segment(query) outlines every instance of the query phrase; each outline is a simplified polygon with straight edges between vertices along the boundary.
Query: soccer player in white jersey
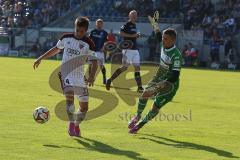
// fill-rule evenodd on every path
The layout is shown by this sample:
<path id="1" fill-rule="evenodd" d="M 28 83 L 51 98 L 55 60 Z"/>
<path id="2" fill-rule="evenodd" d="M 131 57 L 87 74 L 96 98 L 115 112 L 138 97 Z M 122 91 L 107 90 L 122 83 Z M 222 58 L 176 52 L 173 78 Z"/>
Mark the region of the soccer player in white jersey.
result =
<path id="1" fill-rule="evenodd" d="M 89 20 L 85 17 L 78 17 L 75 21 L 75 32 L 70 34 L 63 35 L 57 43 L 57 45 L 42 55 L 35 61 L 33 65 L 34 69 L 38 67 L 41 62 L 41 60 L 46 59 L 55 55 L 63 51 L 63 55 L 60 74 L 61 76 L 61 81 L 63 92 L 66 97 L 66 109 L 69 121 L 69 127 L 68 132 L 70 136 L 81 136 L 79 125 L 85 118 L 86 114 L 88 110 L 88 92 L 87 85 L 93 86 L 95 74 L 97 69 L 97 58 L 94 51 L 95 50 L 95 46 L 93 42 L 86 34 L 89 24 Z M 92 65 L 91 69 L 90 74 L 87 80 L 85 80 L 84 75 L 84 70 L 83 66 L 88 60 L 92 60 Z M 74 114 L 74 95 L 78 96 L 79 104 L 79 109 L 75 117 Z"/>

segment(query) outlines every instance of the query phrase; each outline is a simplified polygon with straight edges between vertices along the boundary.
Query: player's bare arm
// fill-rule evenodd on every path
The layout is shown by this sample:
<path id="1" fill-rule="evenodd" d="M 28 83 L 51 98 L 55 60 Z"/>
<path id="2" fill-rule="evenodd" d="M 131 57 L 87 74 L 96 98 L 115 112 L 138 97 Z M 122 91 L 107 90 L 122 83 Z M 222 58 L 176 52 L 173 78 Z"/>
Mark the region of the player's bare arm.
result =
<path id="1" fill-rule="evenodd" d="M 95 78 L 95 75 L 98 67 L 97 60 L 92 60 L 92 65 L 89 77 L 87 81 L 87 82 L 89 86 L 93 86 Z"/>
<path id="2" fill-rule="evenodd" d="M 122 31 L 120 31 L 120 36 L 123 37 L 133 38 L 137 38 L 141 35 L 139 33 L 129 34 Z"/>
<path id="3" fill-rule="evenodd" d="M 38 68 L 38 67 L 41 62 L 41 60 L 49 58 L 57 54 L 62 50 L 56 47 L 54 47 L 52 48 L 48 51 L 42 55 L 36 60 L 35 61 L 33 65 L 34 70 L 35 69 Z"/>

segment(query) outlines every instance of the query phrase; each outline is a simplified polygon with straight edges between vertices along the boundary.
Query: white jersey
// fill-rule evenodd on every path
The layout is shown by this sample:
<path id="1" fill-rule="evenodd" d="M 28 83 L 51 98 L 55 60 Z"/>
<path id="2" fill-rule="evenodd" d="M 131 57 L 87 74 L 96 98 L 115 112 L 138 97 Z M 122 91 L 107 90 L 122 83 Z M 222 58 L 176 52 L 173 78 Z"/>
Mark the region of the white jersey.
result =
<path id="1" fill-rule="evenodd" d="M 64 34 L 57 43 L 56 47 L 63 50 L 63 55 L 62 59 L 61 72 L 63 78 L 69 77 L 74 78 L 81 78 L 81 80 L 84 76 L 84 65 L 87 61 L 92 59 L 96 59 L 96 56 L 94 51 L 92 51 L 96 48 L 93 42 L 88 36 L 84 36 L 83 38 L 79 39 L 74 36 L 74 34 Z"/>

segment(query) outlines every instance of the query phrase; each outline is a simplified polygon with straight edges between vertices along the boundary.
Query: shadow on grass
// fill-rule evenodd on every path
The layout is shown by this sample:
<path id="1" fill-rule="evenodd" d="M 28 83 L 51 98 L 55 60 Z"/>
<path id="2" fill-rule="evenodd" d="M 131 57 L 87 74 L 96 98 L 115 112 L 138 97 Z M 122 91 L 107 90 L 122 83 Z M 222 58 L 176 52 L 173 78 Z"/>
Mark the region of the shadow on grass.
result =
<path id="1" fill-rule="evenodd" d="M 66 146 L 64 145 L 55 145 L 49 144 L 45 144 L 42 146 L 46 147 L 60 149 L 58 148 L 63 148 L 76 149 L 87 150 L 89 149 L 77 147 Z"/>
<path id="2" fill-rule="evenodd" d="M 178 104 L 182 102 L 172 100 L 171 103 L 175 103 Z"/>
<path id="3" fill-rule="evenodd" d="M 62 147 L 55 145 L 51 145 L 47 144 L 42 146 L 44 146 L 45 147 L 56 148 L 60 148 Z"/>
<path id="4" fill-rule="evenodd" d="M 226 151 L 222 150 L 209 146 L 202 145 L 194 143 L 189 142 L 179 141 L 173 139 L 167 138 L 162 137 L 149 134 L 137 134 L 139 135 L 146 136 L 144 137 L 140 137 L 140 139 L 149 140 L 156 143 L 164 145 L 171 146 L 178 148 L 185 148 L 190 149 L 201 150 L 217 154 L 219 156 L 230 158 L 240 158 L 238 157 L 233 155 L 233 153 Z"/>
<path id="5" fill-rule="evenodd" d="M 117 89 L 126 90 L 130 90 L 130 88 L 124 87 L 115 86 L 111 86 L 111 89 L 114 89 L 112 88 Z M 93 84 L 96 86 L 106 88 L 106 86 L 102 84 Z"/>
<path id="6" fill-rule="evenodd" d="M 76 138 L 75 140 L 80 144 L 86 148 L 86 149 L 95 151 L 103 153 L 112 154 L 114 155 L 125 156 L 132 159 L 141 160 L 147 160 L 144 158 L 140 158 L 141 154 L 140 154 L 136 152 L 127 150 L 123 150 L 115 148 L 114 147 L 99 141 L 94 140 L 87 138 Z"/>
<path id="7" fill-rule="evenodd" d="M 77 142 L 83 146 L 84 147 L 74 147 L 62 145 L 58 145 L 46 144 L 42 145 L 45 147 L 54 148 L 64 148 L 77 149 L 86 150 L 95 151 L 97 152 L 109 154 L 121 156 L 125 156 L 131 159 L 136 160 L 148 160 L 140 156 L 142 155 L 136 152 L 127 150 L 123 150 L 115 148 L 114 147 L 99 141 L 90 139 L 88 138 L 84 138 L 80 137 L 82 138 L 74 138 Z"/>

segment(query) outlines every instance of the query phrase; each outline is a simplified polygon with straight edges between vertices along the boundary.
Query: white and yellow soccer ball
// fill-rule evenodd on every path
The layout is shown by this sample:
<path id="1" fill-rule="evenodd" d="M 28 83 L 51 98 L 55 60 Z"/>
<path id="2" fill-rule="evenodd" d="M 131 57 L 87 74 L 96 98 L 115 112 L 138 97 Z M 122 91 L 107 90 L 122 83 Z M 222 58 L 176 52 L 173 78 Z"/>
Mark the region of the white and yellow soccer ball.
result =
<path id="1" fill-rule="evenodd" d="M 46 107 L 41 106 L 37 108 L 36 108 L 33 113 L 33 117 L 34 119 L 37 123 L 41 123 L 41 124 L 45 123 L 49 120 L 50 116 L 50 112 L 49 111 Z"/>

